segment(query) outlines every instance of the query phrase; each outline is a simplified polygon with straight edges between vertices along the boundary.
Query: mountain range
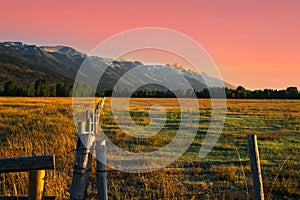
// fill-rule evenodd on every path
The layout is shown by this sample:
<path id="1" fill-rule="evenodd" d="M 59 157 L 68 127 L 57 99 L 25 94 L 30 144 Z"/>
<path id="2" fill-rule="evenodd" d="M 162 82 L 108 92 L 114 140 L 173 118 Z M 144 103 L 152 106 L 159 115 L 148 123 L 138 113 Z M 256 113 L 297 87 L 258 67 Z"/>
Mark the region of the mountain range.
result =
<path id="1" fill-rule="evenodd" d="M 143 65 L 140 61 L 118 60 L 113 60 L 109 58 L 94 57 L 88 57 L 87 54 L 80 52 L 71 47 L 63 46 L 40 46 L 24 44 L 21 42 L 0 42 L 0 88 L 9 80 L 15 80 L 19 87 L 25 87 L 30 84 L 34 84 L 37 79 L 48 79 L 52 83 L 74 83 L 76 75 L 81 65 L 85 60 L 89 62 L 91 67 L 97 72 L 99 65 L 104 63 L 108 66 L 101 78 L 98 85 L 98 90 L 104 91 L 113 89 L 118 80 L 126 73 L 138 66 L 143 66 L 140 70 L 136 70 L 124 78 L 122 82 L 122 87 L 133 87 L 133 85 L 142 83 L 145 79 L 154 80 L 158 80 L 167 82 L 171 80 L 166 74 L 178 74 L 183 75 L 190 84 L 196 90 L 201 90 L 206 87 L 206 83 L 212 86 L 217 86 L 224 82 L 221 80 L 209 77 L 204 74 L 193 72 L 189 70 L 185 70 L 181 67 L 177 65 Z M 165 88 L 155 84 L 149 84 L 143 88 L 160 90 Z M 97 75 L 90 77 L 87 76 L 85 82 L 96 79 Z M 225 86 L 232 88 L 233 86 L 225 82 Z"/>

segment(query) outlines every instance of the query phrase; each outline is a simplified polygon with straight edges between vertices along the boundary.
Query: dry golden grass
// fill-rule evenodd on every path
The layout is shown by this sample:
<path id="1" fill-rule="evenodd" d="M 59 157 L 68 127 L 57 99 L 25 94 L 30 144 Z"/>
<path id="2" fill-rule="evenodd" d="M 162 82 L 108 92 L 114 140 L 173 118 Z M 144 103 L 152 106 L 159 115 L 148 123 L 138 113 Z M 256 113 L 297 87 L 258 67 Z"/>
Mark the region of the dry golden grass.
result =
<path id="1" fill-rule="evenodd" d="M 258 134 L 259 144 L 266 195 L 271 186 L 282 162 L 291 154 L 291 158 L 287 161 L 279 175 L 272 193 L 273 199 L 280 199 L 284 197 L 291 199 L 296 199 L 300 197 L 298 185 L 300 168 L 300 101 L 294 100 L 227 100 L 228 107 L 226 120 L 223 132 L 213 151 L 203 161 L 197 158 L 198 153 L 209 122 L 210 112 L 210 99 L 200 99 L 199 104 L 201 116 L 198 133 L 194 142 L 186 154 L 170 167 L 155 172 L 139 174 L 130 174 L 118 172 L 108 172 L 108 187 L 109 197 L 114 199 L 231 199 L 246 198 L 247 194 L 245 186 L 245 180 L 249 188 L 249 197 L 252 197 L 250 168 L 248 162 L 246 139 L 246 134 Z M 0 156 L 5 158 L 23 156 L 52 154 L 56 156 L 57 167 L 55 171 L 48 170 L 46 176 L 46 195 L 55 195 L 59 199 L 68 199 L 72 173 L 72 167 L 74 155 L 72 151 L 76 147 L 77 133 L 73 119 L 71 98 L 2 98 L 0 100 Z M 151 105 L 158 104 L 164 105 L 168 113 L 167 125 L 164 132 L 148 139 L 136 141 L 117 127 L 110 112 L 110 104 L 106 104 L 101 126 L 109 138 L 120 146 L 137 152 L 142 151 L 150 151 L 166 144 L 173 138 L 176 124 L 179 119 L 179 107 L 177 99 L 132 99 L 130 105 L 131 116 L 137 124 L 144 125 L 149 124 L 148 110 Z M 8 173 L 0 175 L 0 195 L 27 195 L 28 173 Z M 89 198 L 93 199 L 96 195 L 95 184 L 95 167 L 93 164 L 89 189 Z M 242 190 L 237 192 L 231 192 L 231 190 Z"/>
<path id="2" fill-rule="evenodd" d="M 57 166 L 56 171 L 47 170 L 46 179 L 46 194 L 56 195 L 61 198 L 67 198 L 69 195 L 68 190 L 71 178 L 71 173 L 73 158 L 73 153 L 69 153 L 76 146 L 76 132 L 72 117 L 71 98 L 0 98 L 0 125 L 1 129 L 0 136 L 0 156 L 5 158 L 21 156 L 41 155 L 54 154 L 56 157 Z M 0 175 L 0 189 L 1 195 L 17 195 L 12 184 L 15 184 L 18 195 L 27 195 L 28 173 L 11 173 Z"/>

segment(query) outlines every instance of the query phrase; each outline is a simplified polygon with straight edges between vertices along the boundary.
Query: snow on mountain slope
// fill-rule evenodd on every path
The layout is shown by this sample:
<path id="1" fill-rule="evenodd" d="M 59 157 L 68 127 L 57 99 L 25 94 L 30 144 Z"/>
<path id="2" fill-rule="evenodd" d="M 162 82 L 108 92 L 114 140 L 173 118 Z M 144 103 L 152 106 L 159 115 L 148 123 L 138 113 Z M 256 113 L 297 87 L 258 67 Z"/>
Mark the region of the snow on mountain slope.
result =
<path id="1" fill-rule="evenodd" d="M 73 48 L 64 46 L 41 46 L 40 48 L 47 52 L 52 53 L 57 53 L 68 56 L 74 57 L 78 59 L 79 58 L 85 58 L 87 57 L 86 54 L 82 53 L 78 51 Z"/>

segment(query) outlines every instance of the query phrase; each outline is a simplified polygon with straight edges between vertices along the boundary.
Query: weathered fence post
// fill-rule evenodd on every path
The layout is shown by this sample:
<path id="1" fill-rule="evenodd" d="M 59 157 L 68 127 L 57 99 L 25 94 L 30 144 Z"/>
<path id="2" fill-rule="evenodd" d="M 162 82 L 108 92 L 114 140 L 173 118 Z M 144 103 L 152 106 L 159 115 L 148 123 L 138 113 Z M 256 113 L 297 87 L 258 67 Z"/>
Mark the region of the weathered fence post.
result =
<path id="1" fill-rule="evenodd" d="M 89 118 L 89 111 L 87 110 L 86 109 L 85 116 L 86 119 Z"/>
<path id="2" fill-rule="evenodd" d="M 262 177 L 260 163 L 259 152 L 257 142 L 257 136 L 255 135 L 247 135 L 249 154 L 250 158 L 250 162 L 252 174 L 254 189 L 254 199 L 257 200 L 264 200 L 264 196 L 263 187 Z"/>
<path id="3" fill-rule="evenodd" d="M 78 137 L 75 157 L 74 164 L 73 174 L 70 199 L 75 200 L 82 200 L 86 199 L 86 194 L 88 183 L 90 168 L 91 163 L 92 159 L 92 152 L 95 139 L 95 135 L 84 131 L 86 130 L 85 122 L 81 121 L 83 122 L 78 122 Z"/>
<path id="4" fill-rule="evenodd" d="M 88 111 L 86 111 L 86 122 L 85 120 L 86 124 L 86 128 L 85 131 L 89 133 L 91 133 L 91 121 L 90 116 Z"/>
<path id="5" fill-rule="evenodd" d="M 100 140 L 96 142 L 96 147 L 97 173 L 97 178 L 98 196 L 98 200 L 106 200 L 108 199 L 107 194 L 107 181 L 106 162 L 106 141 L 104 140 Z"/>
<path id="6" fill-rule="evenodd" d="M 93 122 L 94 128 L 94 133 L 97 134 L 98 126 L 98 120 L 99 120 L 97 116 L 97 111 L 95 110 L 93 114 L 93 120 L 94 124 Z"/>
<path id="7" fill-rule="evenodd" d="M 28 199 L 31 200 L 42 200 L 44 195 L 44 186 L 45 170 L 33 170 L 29 172 L 29 184 Z"/>
<path id="8" fill-rule="evenodd" d="M 91 125 L 90 132 L 91 133 L 95 133 L 94 130 L 95 126 L 94 128 L 94 117 L 93 113 L 90 113 L 90 118 L 89 116 L 90 122 L 90 127 Z"/>

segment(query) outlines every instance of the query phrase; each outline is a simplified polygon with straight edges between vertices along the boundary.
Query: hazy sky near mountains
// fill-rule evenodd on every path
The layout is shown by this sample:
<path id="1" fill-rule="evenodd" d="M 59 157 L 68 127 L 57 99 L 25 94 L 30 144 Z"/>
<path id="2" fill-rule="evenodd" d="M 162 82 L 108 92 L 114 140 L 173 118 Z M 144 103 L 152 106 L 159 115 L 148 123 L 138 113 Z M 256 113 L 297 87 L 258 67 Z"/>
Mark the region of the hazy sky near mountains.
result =
<path id="1" fill-rule="evenodd" d="M 290 86 L 300 87 L 300 1 L 296 0 L 221 0 L 190 0 L 186 1 L 166 0 L 161 1 L 157 0 L 148 1 L 144 0 L 112 0 L 108 1 L 94 0 L 87 1 L 69 0 L 0 0 L 1 9 L 0 16 L 0 41 L 14 40 L 32 44 L 51 45 L 59 44 L 71 46 L 77 49 L 88 53 L 100 42 L 112 35 L 133 28 L 154 26 L 177 30 L 193 38 L 206 49 L 218 66 L 224 80 L 236 85 L 242 85 L 250 89 L 273 88 L 281 89 Z"/>

